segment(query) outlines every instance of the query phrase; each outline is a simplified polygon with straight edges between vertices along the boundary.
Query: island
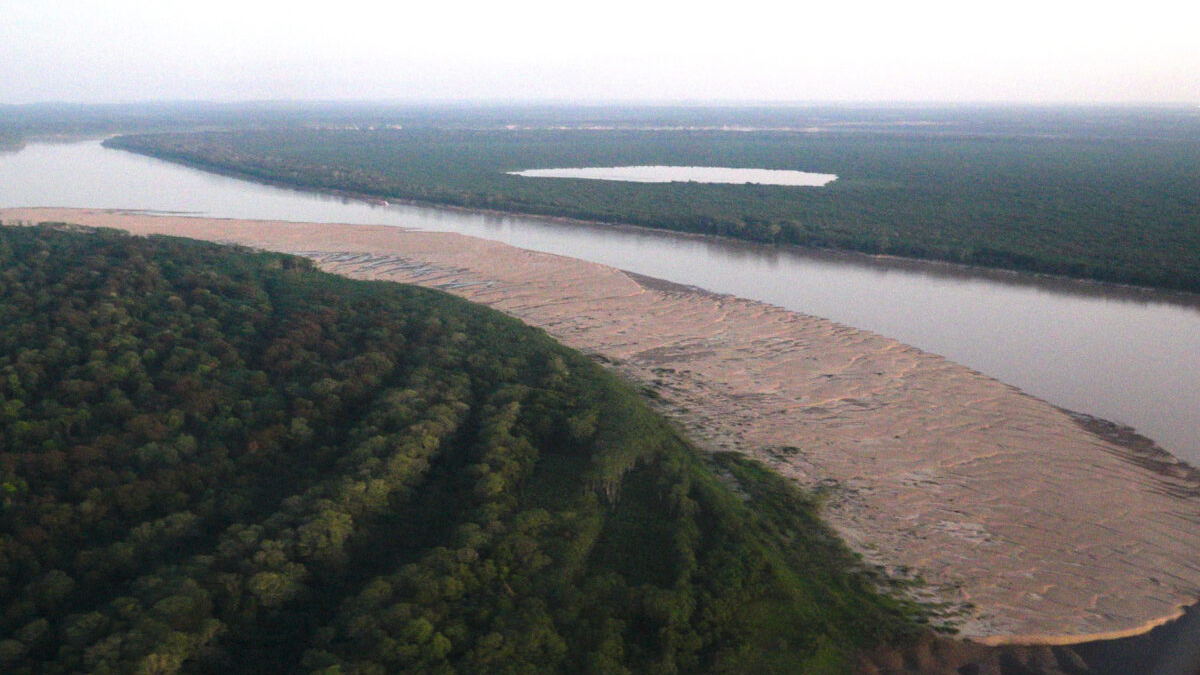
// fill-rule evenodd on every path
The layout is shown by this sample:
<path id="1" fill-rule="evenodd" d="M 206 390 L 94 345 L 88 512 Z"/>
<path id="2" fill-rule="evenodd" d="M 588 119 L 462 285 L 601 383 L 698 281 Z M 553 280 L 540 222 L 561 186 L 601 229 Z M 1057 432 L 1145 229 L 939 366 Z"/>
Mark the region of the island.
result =
<path id="1" fill-rule="evenodd" d="M 822 498 L 821 514 L 864 559 L 914 581 L 914 593 L 952 608 L 959 632 L 983 644 L 1068 644 L 1137 634 L 1182 615 L 1200 585 L 1200 480 L 1188 465 L 1101 422 L 1065 411 L 969 369 L 881 336 L 759 303 L 638 277 L 613 268 L 455 234 L 419 232 L 393 227 L 242 221 L 94 210 L 8 209 L 0 212 L 4 222 L 63 221 L 149 234 L 170 234 L 303 255 L 327 270 L 355 278 L 388 279 L 440 289 L 503 311 L 608 364 L 622 376 L 648 389 L 659 408 L 709 451 L 735 451 L 758 459 Z"/>

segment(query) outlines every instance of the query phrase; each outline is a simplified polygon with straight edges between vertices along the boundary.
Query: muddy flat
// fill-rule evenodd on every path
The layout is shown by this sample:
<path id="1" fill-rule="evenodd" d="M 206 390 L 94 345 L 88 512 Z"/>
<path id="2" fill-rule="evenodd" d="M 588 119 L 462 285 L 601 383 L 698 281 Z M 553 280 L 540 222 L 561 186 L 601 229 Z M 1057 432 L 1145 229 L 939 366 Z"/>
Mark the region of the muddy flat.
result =
<path id="1" fill-rule="evenodd" d="M 657 391 L 659 406 L 705 448 L 744 451 L 826 497 L 824 516 L 858 552 L 897 575 L 923 580 L 918 592 L 961 608 L 961 633 L 987 643 L 1019 642 L 1064 643 L 1134 634 L 1177 616 L 1200 596 L 1200 480 L 1195 472 L 1147 442 L 1097 420 L 1078 417 L 968 368 L 875 334 L 757 302 L 639 277 L 610 267 L 456 234 L 419 232 L 392 227 L 225 220 L 93 210 L 0 209 L 2 221 L 58 221 L 227 242 L 308 256 L 330 271 L 357 278 L 388 279 L 441 289 L 518 317 L 574 348 L 603 357 L 628 378 Z"/>

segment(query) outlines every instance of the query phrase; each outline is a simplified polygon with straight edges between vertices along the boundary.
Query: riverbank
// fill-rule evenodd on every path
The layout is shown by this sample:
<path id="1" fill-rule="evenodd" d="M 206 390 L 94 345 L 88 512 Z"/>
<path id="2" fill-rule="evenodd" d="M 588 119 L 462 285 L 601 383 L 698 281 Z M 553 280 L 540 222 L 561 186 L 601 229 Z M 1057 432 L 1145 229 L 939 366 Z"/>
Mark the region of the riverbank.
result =
<path id="1" fill-rule="evenodd" d="M 419 208 L 434 208 L 458 213 L 533 219 L 572 226 L 601 227 L 634 232 L 642 231 L 685 239 L 716 240 L 728 246 L 771 247 L 784 251 L 796 251 L 845 263 L 876 265 L 880 263 L 899 269 L 959 279 L 982 278 L 1011 285 L 1056 288 L 1069 293 L 1088 296 L 1121 297 L 1143 302 L 1165 302 L 1187 307 L 1200 307 L 1200 292 L 1144 285 L 1114 280 L 1104 280 L 1033 270 L 1011 269 L 936 258 L 861 251 L 856 249 L 784 243 L 766 243 L 714 233 L 703 233 L 594 219 L 580 218 L 548 212 L 468 206 L 444 201 L 394 197 L 383 199 L 376 194 L 346 189 L 304 185 L 264 176 L 224 165 L 179 156 L 162 156 L 148 152 L 104 144 L 106 148 L 158 160 L 212 174 L 304 194 L 315 194 L 360 202 L 374 206 L 409 206 Z"/>
<path id="2" fill-rule="evenodd" d="M 63 221 L 228 242 L 310 256 L 328 270 L 357 277 L 390 279 L 439 288 L 507 312 L 544 329 L 568 345 L 596 355 L 653 391 L 660 405 L 706 447 L 751 453 L 825 498 L 825 516 L 855 549 L 893 574 L 922 580 L 920 592 L 961 609 L 958 626 L 964 635 L 988 644 L 1018 641 L 1060 644 L 1143 630 L 1180 613 L 1200 586 L 1200 483 L 1193 474 L 1164 473 L 1135 460 L 1118 441 L 1091 433 L 1065 412 L 974 371 L 880 336 L 748 300 L 648 282 L 613 268 L 459 235 L 408 231 L 393 227 L 238 221 L 85 210 L 11 209 L 0 212 L 3 221 Z"/>
<path id="3" fill-rule="evenodd" d="M 668 230 L 723 235 L 749 241 L 851 250 L 1192 291 L 1200 290 L 1200 271 L 1194 263 L 1200 244 L 1190 227 L 1189 193 L 1179 167 L 1196 165 L 1196 146 L 1119 138 L 1094 136 L 1096 129 L 1086 122 L 1074 131 L 1083 137 L 1024 139 L 1001 136 L 989 138 L 868 137 L 836 134 L 705 134 L 423 129 L 387 130 L 328 130 L 268 128 L 192 134 L 140 134 L 109 139 L 104 146 L 276 180 L 309 189 L 331 188 L 369 194 L 378 199 L 405 198 L 435 203 L 637 224 Z M 668 184 L 516 178 L 508 172 L 544 168 L 613 165 L 690 165 L 799 169 L 836 173 L 840 179 L 826 188 L 799 189 L 765 185 L 730 185 L 680 182 Z M 1148 188 L 1160 197 L 1149 202 L 1139 198 Z M 1115 152 L 1130 162 L 1111 162 Z"/>

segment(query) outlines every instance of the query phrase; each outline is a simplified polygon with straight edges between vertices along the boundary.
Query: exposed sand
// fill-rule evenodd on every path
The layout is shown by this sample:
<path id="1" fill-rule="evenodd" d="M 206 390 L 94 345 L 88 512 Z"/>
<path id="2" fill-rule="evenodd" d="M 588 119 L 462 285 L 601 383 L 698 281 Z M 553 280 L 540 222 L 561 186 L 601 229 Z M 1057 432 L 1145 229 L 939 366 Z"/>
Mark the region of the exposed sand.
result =
<path id="1" fill-rule="evenodd" d="M 887 338 L 765 304 L 645 279 L 605 266 L 454 234 L 417 232 L 392 227 L 255 222 L 65 209 L 0 209 L 0 221 L 58 221 L 199 238 L 306 255 L 328 270 L 353 277 L 390 279 L 442 289 L 512 314 L 582 351 L 606 356 L 625 375 L 656 387 L 670 413 L 705 447 L 746 451 L 829 499 L 824 514 L 854 548 L 894 573 L 923 578 L 928 596 L 970 605 L 959 625 L 964 635 L 986 643 L 1033 642 L 1062 644 L 1139 633 L 1175 616 L 1200 596 L 1200 479 L 1166 454 L 1125 442 L 1118 433 L 1093 433 L 1068 413 L 975 371 Z"/>

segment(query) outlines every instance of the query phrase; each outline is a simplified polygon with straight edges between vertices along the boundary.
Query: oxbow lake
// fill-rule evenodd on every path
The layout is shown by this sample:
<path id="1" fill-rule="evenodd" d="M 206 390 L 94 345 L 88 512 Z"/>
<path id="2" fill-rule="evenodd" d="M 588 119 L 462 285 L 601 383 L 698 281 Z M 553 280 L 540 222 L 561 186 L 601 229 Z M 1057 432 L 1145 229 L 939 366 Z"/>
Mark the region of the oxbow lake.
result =
<path id="1" fill-rule="evenodd" d="M 780 170 L 774 169 L 652 165 L 643 166 L 532 169 L 521 171 L 507 172 L 513 175 L 535 178 L 567 178 L 651 183 L 684 182 L 774 185 L 821 187 L 837 179 L 836 174 L 815 173 L 793 170 Z"/>
<path id="2" fill-rule="evenodd" d="M 948 357 L 1062 407 L 1128 424 L 1191 463 L 1200 465 L 1200 298 L 1068 280 L 846 254 L 787 249 L 623 227 L 405 205 L 383 205 L 250 183 L 102 147 L 95 141 L 64 144 L 32 144 L 18 152 L 0 153 L 0 206 L 53 206 L 139 209 L 224 217 L 346 223 L 377 223 L 478 236 L 526 248 L 592 260 L 646 275 L 767 302 L 879 333 Z"/>

